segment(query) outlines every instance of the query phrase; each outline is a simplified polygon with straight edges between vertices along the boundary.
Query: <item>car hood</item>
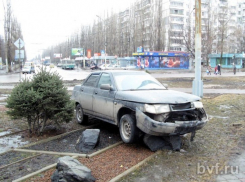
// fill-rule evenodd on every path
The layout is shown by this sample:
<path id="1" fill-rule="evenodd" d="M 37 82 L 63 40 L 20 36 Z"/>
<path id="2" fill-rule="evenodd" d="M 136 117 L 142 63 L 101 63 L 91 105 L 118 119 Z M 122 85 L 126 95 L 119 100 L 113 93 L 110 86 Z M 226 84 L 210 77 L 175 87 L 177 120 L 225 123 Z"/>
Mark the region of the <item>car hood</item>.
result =
<path id="1" fill-rule="evenodd" d="M 202 99 L 200 97 L 182 92 L 170 90 L 138 90 L 136 91 L 118 91 L 116 95 L 115 94 L 115 99 L 129 101 L 141 103 L 145 103 L 154 104 L 159 103 L 174 104 L 190 102 L 196 101 Z"/>

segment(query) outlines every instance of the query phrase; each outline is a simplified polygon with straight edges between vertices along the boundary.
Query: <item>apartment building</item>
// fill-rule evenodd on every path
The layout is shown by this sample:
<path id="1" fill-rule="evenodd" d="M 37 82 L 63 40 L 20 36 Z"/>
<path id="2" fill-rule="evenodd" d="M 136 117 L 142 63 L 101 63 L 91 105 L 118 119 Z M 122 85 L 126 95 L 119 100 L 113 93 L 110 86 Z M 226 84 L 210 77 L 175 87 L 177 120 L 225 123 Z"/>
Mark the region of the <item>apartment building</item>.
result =
<path id="1" fill-rule="evenodd" d="M 152 51 L 156 50 L 163 51 L 189 51 L 194 48 L 195 9 L 195 0 L 138 0 L 128 9 L 119 14 L 119 21 L 122 27 L 120 31 L 124 48 L 126 45 L 135 47 L 140 46 L 144 47 L 148 51 Z M 245 0 L 201 0 L 202 26 L 202 39 L 204 43 L 202 47 L 208 53 L 212 53 L 224 51 L 225 52 L 241 52 L 242 46 L 238 45 L 244 44 L 242 38 L 245 32 Z M 127 50 L 131 50 L 132 48 L 128 47 Z"/>

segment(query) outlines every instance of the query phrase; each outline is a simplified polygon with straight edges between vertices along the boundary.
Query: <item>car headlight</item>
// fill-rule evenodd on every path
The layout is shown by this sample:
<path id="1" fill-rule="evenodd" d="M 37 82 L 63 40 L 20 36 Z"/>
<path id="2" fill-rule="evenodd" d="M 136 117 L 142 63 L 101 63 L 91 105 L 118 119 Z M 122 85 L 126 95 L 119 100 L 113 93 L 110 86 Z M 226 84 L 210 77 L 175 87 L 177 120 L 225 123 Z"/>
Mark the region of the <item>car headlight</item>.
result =
<path id="1" fill-rule="evenodd" d="M 159 104 L 153 105 L 145 104 L 144 107 L 144 112 L 146 112 L 154 114 L 158 114 L 163 113 L 170 112 L 170 108 L 169 105 L 166 104 L 162 105 L 164 104 Z"/>
<path id="2" fill-rule="evenodd" d="M 202 102 L 193 102 L 194 107 L 197 108 L 203 108 L 203 106 Z"/>

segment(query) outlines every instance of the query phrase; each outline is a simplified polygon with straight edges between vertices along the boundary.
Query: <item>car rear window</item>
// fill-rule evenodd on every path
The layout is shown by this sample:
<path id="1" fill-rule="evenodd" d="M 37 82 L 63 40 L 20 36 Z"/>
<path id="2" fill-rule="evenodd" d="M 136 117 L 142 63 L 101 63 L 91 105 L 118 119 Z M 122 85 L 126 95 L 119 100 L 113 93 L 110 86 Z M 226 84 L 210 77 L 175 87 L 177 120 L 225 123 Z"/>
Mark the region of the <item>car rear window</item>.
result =
<path id="1" fill-rule="evenodd" d="M 84 82 L 83 86 L 84 84 L 84 86 L 95 87 L 98 79 L 99 78 L 99 74 L 93 74 L 85 81 L 87 82 Z"/>

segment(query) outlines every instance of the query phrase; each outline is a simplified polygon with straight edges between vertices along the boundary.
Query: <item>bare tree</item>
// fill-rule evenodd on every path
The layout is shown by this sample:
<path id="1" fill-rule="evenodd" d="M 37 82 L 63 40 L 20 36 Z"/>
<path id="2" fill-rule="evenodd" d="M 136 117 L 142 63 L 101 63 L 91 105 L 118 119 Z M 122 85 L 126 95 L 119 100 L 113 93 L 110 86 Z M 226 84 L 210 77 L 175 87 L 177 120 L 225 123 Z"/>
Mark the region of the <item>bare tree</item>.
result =
<path id="1" fill-rule="evenodd" d="M 207 15 L 203 15 L 206 16 L 206 17 L 202 19 L 202 55 L 203 59 L 207 60 L 206 61 L 206 65 L 209 65 L 209 60 L 208 55 L 212 53 L 214 49 L 213 46 L 213 40 L 215 39 L 216 35 L 215 36 L 216 29 L 214 25 L 215 23 L 215 18 L 216 16 L 214 11 L 211 6 L 210 1 L 207 1 L 207 3 L 203 5 L 207 7 L 204 8 L 207 8 Z"/>
<path id="2" fill-rule="evenodd" d="M 219 7 L 218 16 L 218 28 L 217 32 L 218 40 L 218 44 L 217 46 L 218 50 L 221 54 L 219 62 L 220 65 L 222 63 L 223 55 L 224 52 L 228 52 L 228 51 L 227 37 L 229 36 L 228 33 L 228 23 L 230 22 L 232 15 L 229 10 L 228 3 L 225 3 L 227 4 Z"/>
<path id="3" fill-rule="evenodd" d="M 245 37 L 244 33 L 243 28 L 239 26 L 240 27 L 237 27 L 234 33 L 235 37 L 236 35 L 237 43 L 237 52 L 240 53 L 245 52 Z"/>
<path id="4" fill-rule="evenodd" d="M 14 61 L 15 57 L 15 50 L 16 48 L 14 44 L 13 44 L 18 38 L 22 38 L 23 39 L 21 28 L 21 27 L 17 20 L 13 15 L 11 5 L 11 0 L 6 0 L 6 7 L 4 4 L 4 21 L 5 39 L 5 48 L 6 54 L 5 52 L 5 57 L 8 61 L 8 71 L 11 72 L 11 62 Z M 26 58 L 25 56 L 24 61 Z M 25 53 L 25 48 L 24 51 Z"/>
<path id="5" fill-rule="evenodd" d="M 177 38 L 179 38 L 183 36 L 183 43 L 185 46 L 186 50 L 190 53 L 190 57 L 193 59 L 195 59 L 195 47 L 194 43 L 195 37 L 195 29 L 193 25 L 192 26 L 193 16 L 193 11 L 196 9 L 191 9 L 191 11 L 189 13 L 186 25 L 183 27 L 182 32 L 175 32 L 177 33 L 170 32 L 172 33 L 171 36 L 173 36 Z"/>

